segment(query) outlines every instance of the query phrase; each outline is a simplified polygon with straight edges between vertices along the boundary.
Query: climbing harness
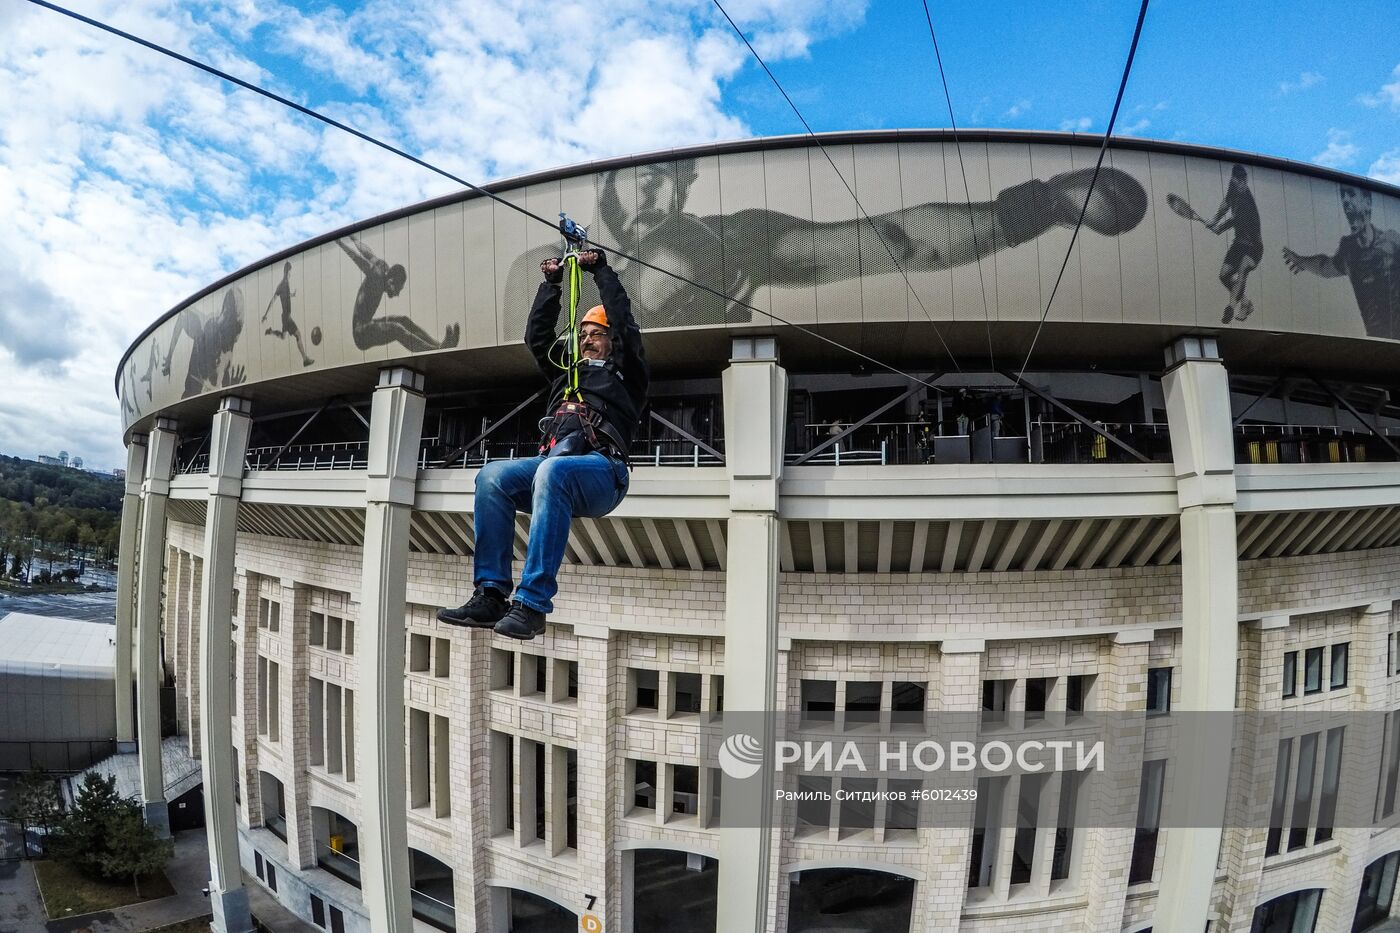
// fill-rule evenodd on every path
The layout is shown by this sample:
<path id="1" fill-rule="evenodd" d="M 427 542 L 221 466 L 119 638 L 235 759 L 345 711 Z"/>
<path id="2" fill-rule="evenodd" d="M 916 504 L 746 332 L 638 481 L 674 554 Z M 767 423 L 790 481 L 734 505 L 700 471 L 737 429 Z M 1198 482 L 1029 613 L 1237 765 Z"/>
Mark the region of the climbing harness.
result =
<path id="1" fill-rule="evenodd" d="M 567 372 L 568 381 L 559 406 L 539 424 L 543 437 L 540 449 L 541 455 L 567 455 L 612 448 L 611 439 L 597 430 L 602 423 L 602 411 L 584 401 L 579 385 L 579 367 L 585 362 L 581 359 L 578 312 L 582 289 L 583 271 L 578 261 L 579 253 L 587 249 L 587 228 L 560 212 L 559 230 L 563 240 L 564 254 L 562 259 L 566 266 L 569 284 L 568 323 L 566 335 L 567 359 L 555 364 Z"/>

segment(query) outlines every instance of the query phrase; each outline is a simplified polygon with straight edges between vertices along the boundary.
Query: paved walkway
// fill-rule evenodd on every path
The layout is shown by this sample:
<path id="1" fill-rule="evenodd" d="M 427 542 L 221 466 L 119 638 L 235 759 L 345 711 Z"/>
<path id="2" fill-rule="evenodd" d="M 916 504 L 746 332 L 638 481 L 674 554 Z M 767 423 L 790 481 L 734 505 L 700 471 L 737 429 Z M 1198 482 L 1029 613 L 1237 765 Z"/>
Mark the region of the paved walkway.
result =
<path id="1" fill-rule="evenodd" d="M 76 917 L 47 921 L 31 863 L 21 861 L 0 863 L 0 933 L 141 933 L 178 922 L 210 916 L 210 903 L 203 891 L 209 881 L 207 842 L 203 828 L 180 833 L 175 836 L 176 851 L 165 873 L 178 893 L 169 897 Z M 303 922 L 284 908 L 253 879 L 245 876 L 253 912 L 266 928 L 277 933 L 321 933 L 316 928 Z"/>

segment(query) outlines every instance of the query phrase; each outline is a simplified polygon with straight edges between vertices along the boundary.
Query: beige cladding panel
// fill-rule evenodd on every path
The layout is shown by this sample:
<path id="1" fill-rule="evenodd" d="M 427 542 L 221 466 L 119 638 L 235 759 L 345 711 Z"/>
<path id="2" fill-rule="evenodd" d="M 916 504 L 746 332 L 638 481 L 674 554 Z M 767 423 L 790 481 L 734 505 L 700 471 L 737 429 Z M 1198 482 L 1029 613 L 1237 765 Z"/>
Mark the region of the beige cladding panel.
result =
<path id="1" fill-rule="evenodd" d="M 594 238 L 734 298 L 732 303 L 619 257 L 614 261 L 644 329 L 745 325 L 768 311 L 794 323 L 1037 320 L 1058 275 L 1097 152 L 1093 147 L 1013 140 L 951 144 L 889 141 L 692 155 L 523 186 L 501 195 L 552 222 L 562 210 L 591 229 Z M 119 377 L 125 427 L 182 400 L 316 369 L 407 359 L 419 353 L 517 343 L 539 279 L 538 263 L 560 252 L 558 232 L 503 206 L 475 199 L 393 218 L 256 268 L 183 308 L 133 348 Z M 1389 338 L 1397 293 L 1389 250 L 1400 224 L 1400 203 L 1388 194 L 1352 197 L 1338 181 L 1248 164 L 1244 187 L 1231 198 L 1258 207 L 1260 244 L 1240 240 L 1247 222 L 1218 233 L 1168 207 L 1168 194 L 1180 197 L 1205 221 L 1214 217 L 1229 193 L 1234 160 L 1187 152 L 1110 151 L 1048 321 L 1104 324 L 1129 323 Z M 1220 277 L 1244 256 L 1259 257 L 1245 284 L 1254 313 L 1221 322 L 1230 294 Z M 853 189 L 887 241 L 863 217 L 847 186 Z M 1303 269 L 1290 271 L 1283 250 L 1303 256 Z M 586 277 L 583 302 L 597 303 L 596 289 Z M 1345 270 L 1332 261 L 1340 249 L 1352 262 Z M 910 300 L 904 273 L 922 300 Z"/>
<path id="2" fill-rule="evenodd" d="M 1118 236 L 1119 266 L 1123 298 L 1122 319 L 1125 324 L 1159 324 L 1162 320 L 1162 306 L 1159 288 L 1159 263 L 1158 224 L 1169 218 L 1175 222 L 1181 219 L 1165 207 L 1162 194 L 1156 190 L 1155 179 L 1151 170 L 1151 154 L 1137 151 L 1110 151 L 1108 165 L 1142 182 L 1146 196 L 1146 211 L 1142 223 Z"/>
<path id="3" fill-rule="evenodd" d="M 1044 307 L 1039 269 L 1041 251 L 1038 245 L 1002 251 L 982 261 L 982 273 L 986 286 L 986 305 L 991 320 L 1038 320 Z M 1031 147 L 1024 145 L 992 145 L 987 148 L 990 187 L 993 199 L 997 193 L 1036 176 L 1037 167 L 1033 164 Z M 976 232 L 979 245 L 984 253 L 989 251 L 991 230 L 979 224 Z M 971 274 L 976 274 L 977 265 L 968 265 Z M 1057 302 L 1057 312 L 1066 308 Z M 951 155 L 956 161 L 956 150 Z M 981 311 L 977 305 L 972 311 Z"/>
<path id="4" fill-rule="evenodd" d="M 851 183 L 860 204 L 872 220 L 857 217 L 857 240 L 862 270 L 880 270 L 863 274 L 859 280 L 861 288 L 862 321 L 908 321 L 911 299 L 903 277 L 909 273 L 907 257 L 901 241 L 893 232 L 903 226 L 889 223 L 890 218 L 897 217 L 904 204 L 899 167 L 900 155 L 898 146 L 891 143 L 853 147 L 855 166 Z M 891 253 L 897 263 L 891 261 Z"/>

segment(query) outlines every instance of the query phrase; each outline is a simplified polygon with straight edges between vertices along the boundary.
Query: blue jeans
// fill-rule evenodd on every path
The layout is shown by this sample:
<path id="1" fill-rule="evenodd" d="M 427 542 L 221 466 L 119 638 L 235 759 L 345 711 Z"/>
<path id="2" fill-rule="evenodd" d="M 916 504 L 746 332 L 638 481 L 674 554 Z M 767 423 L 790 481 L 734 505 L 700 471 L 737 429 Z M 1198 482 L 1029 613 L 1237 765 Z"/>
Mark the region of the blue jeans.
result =
<path id="1" fill-rule="evenodd" d="M 532 514 L 525 565 L 515 599 L 542 613 L 553 612 L 552 598 L 558 590 L 556 578 L 565 550 L 573 517 L 601 517 L 612 511 L 624 498 L 630 481 L 626 465 L 597 452 L 580 455 L 489 462 L 481 469 L 475 484 L 475 525 L 476 541 L 474 580 L 477 587 L 489 586 L 508 596 L 512 590 L 512 561 L 517 511 Z"/>

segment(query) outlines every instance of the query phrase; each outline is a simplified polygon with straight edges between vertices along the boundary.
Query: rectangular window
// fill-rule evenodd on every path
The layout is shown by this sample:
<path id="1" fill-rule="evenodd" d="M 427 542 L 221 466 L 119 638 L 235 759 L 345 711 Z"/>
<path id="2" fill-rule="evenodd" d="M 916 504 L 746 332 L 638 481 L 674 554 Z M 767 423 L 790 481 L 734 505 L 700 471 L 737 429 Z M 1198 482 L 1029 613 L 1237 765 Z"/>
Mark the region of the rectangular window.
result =
<path id="1" fill-rule="evenodd" d="M 629 669 L 629 673 L 631 701 L 631 711 L 656 711 L 658 704 L 659 680 L 658 671 L 646 669 Z"/>
<path id="2" fill-rule="evenodd" d="M 449 640 L 444 638 L 434 638 L 434 659 L 433 676 L 439 678 L 446 678 L 450 676 L 450 658 L 451 644 Z"/>
<path id="3" fill-rule="evenodd" d="M 491 648 L 491 689 L 496 690 L 508 690 L 513 688 L 515 681 L 515 656 L 513 652 L 497 648 Z"/>
<path id="4" fill-rule="evenodd" d="M 544 842 L 546 835 L 547 810 L 546 777 L 548 747 L 541 743 L 528 740 L 522 740 L 522 757 L 530 757 L 533 761 L 534 787 L 533 803 L 534 807 L 534 838 Z M 525 755 L 528 746 L 529 756 Z"/>
<path id="5" fill-rule="evenodd" d="M 712 675 L 711 681 L 713 713 L 723 713 L 724 709 L 724 692 L 725 680 L 723 675 Z"/>
<path id="6" fill-rule="evenodd" d="M 325 684 L 326 699 L 325 704 L 325 748 L 324 763 L 327 771 L 334 774 L 341 773 L 344 769 L 343 742 L 344 716 L 342 700 L 343 696 L 342 688 L 335 684 Z"/>
<path id="7" fill-rule="evenodd" d="M 325 905 L 323 900 L 319 897 L 315 895 L 310 895 L 310 902 L 313 923 L 317 926 L 324 929 L 326 926 Z"/>
<path id="8" fill-rule="evenodd" d="M 982 680 L 982 722 L 985 727 L 994 727 L 1006 724 L 1009 699 L 1015 680 Z"/>
<path id="9" fill-rule="evenodd" d="M 1323 685 L 1322 676 L 1324 648 L 1320 647 L 1306 649 L 1305 660 L 1304 693 L 1308 695 L 1321 692 Z"/>
<path id="10" fill-rule="evenodd" d="M 1016 829 L 1013 846 L 1010 884 L 1015 885 L 1030 883 L 1034 863 L 1041 794 L 1048 776 L 1044 774 L 1022 774 L 1019 779 Z"/>
<path id="11" fill-rule="evenodd" d="M 408 668 L 409 672 L 418 673 L 427 673 L 430 667 L 431 637 L 423 634 L 411 633 L 409 637 Z"/>
<path id="12" fill-rule="evenodd" d="M 846 683 L 845 712 L 845 721 L 847 726 L 878 723 L 880 713 L 883 684 L 878 681 L 850 681 Z"/>
<path id="13" fill-rule="evenodd" d="M 1306 845 L 1312 804 L 1314 793 L 1318 738 L 1318 733 L 1309 733 L 1300 737 L 1295 787 L 1293 797 L 1292 817 L 1287 849 L 1291 851 Z"/>
<path id="14" fill-rule="evenodd" d="M 310 678 L 308 688 L 308 713 L 310 732 L 308 752 L 310 765 L 320 766 L 324 764 L 325 743 L 324 738 L 324 705 L 325 683 L 317 678 Z"/>
<path id="15" fill-rule="evenodd" d="M 1164 715 L 1170 712 L 1171 704 L 1172 668 L 1168 667 L 1150 668 L 1148 672 L 1147 697 L 1146 707 L 1148 716 Z"/>
<path id="16" fill-rule="evenodd" d="M 919 726 L 923 725 L 927 695 L 927 689 L 924 683 L 897 681 L 892 684 L 891 693 L 891 725 Z"/>
<path id="17" fill-rule="evenodd" d="M 261 853 L 255 852 L 255 873 L 259 880 L 265 880 L 265 873 L 264 860 Z"/>
<path id="18" fill-rule="evenodd" d="M 343 622 L 343 652 L 347 655 L 354 655 L 354 620 L 346 619 Z"/>
<path id="19" fill-rule="evenodd" d="M 1025 720 L 1027 725 L 1044 721 L 1052 682 L 1052 678 L 1030 678 L 1026 681 Z"/>
<path id="20" fill-rule="evenodd" d="M 329 650 L 339 652 L 343 651 L 343 639 L 344 635 L 343 620 L 335 617 L 328 617 L 325 643 L 325 647 Z"/>
<path id="21" fill-rule="evenodd" d="M 1292 698 L 1296 696 L 1297 690 L 1297 651 L 1284 652 L 1283 659 L 1282 692 L 1282 698 Z"/>
<path id="22" fill-rule="evenodd" d="M 345 933 L 345 929 L 343 911 L 332 905 L 329 909 L 331 933 Z"/>
<path id="23" fill-rule="evenodd" d="M 532 654 L 521 653 L 520 658 L 520 664 L 521 694 L 527 696 L 544 695 L 547 682 L 546 668 L 547 664 L 544 659 Z"/>
<path id="24" fill-rule="evenodd" d="M 577 849 L 578 806 L 578 797 L 577 774 L 578 766 L 576 749 L 569 748 L 565 750 L 566 784 L 566 812 L 565 845 L 567 849 Z"/>
<path id="25" fill-rule="evenodd" d="M 490 734 L 490 797 L 492 804 L 490 811 L 493 834 L 499 835 L 512 831 L 514 826 L 514 790 L 513 786 L 514 754 L 512 735 L 492 730 Z"/>
<path id="26" fill-rule="evenodd" d="M 1283 829 L 1286 821 L 1286 816 L 1292 749 L 1292 738 L 1284 738 L 1279 741 L 1277 753 L 1275 780 L 1272 798 L 1269 829 L 1266 839 L 1266 856 L 1277 855 L 1281 850 Z"/>
<path id="27" fill-rule="evenodd" d="M 674 712 L 678 716 L 696 715 L 700 712 L 702 699 L 701 692 L 701 675 L 697 673 L 684 673 L 672 672 L 670 679 L 671 688 L 673 695 Z"/>
<path id="28" fill-rule="evenodd" d="M 921 781 L 890 779 L 887 788 L 892 796 L 887 800 L 884 825 L 887 833 L 903 830 L 915 830 L 919 827 L 920 804 L 918 795 L 922 788 Z"/>
<path id="29" fill-rule="evenodd" d="M 830 777 L 810 775 L 800 775 L 798 779 L 798 789 L 799 795 L 796 816 L 799 831 L 826 831 L 830 826 L 832 801 L 834 797 L 832 790 L 832 781 Z"/>
<path id="30" fill-rule="evenodd" d="M 1139 794 L 1137 824 L 1130 862 L 1129 884 L 1146 883 L 1153 880 L 1166 764 L 1165 760 L 1150 760 L 1143 763 Z"/>
<path id="31" fill-rule="evenodd" d="M 648 761 L 632 760 L 633 780 L 632 804 L 635 809 L 655 810 L 656 806 L 657 782 L 657 767 L 655 762 Z"/>
<path id="32" fill-rule="evenodd" d="M 699 766 L 672 765 L 672 813 L 693 816 L 698 815 L 699 789 Z"/>
<path id="33" fill-rule="evenodd" d="M 430 739 L 429 732 L 430 714 L 424 710 L 409 708 L 408 714 L 409 802 L 409 806 L 414 809 L 428 807 L 431 798 L 429 774 L 430 754 Z"/>
<path id="34" fill-rule="evenodd" d="M 722 791 L 722 772 L 717 768 L 710 768 L 708 785 L 710 798 L 709 827 L 716 827 L 720 826 Z"/>
<path id="35" fill-rule="evenodd" d="M 561 703 L 578 699 L 578 662 L 560 659 L 556 659 L 552 661 L 553 667 L 551 701 Z"/>
<path id="36" fill-rule="evenodd" d="M 980 777 L 977 781 L 977 797 L 969 859 L 968 888 L 984 888 L 990 885 L 994 877 L 1003 797 L 1010 778 L 1005 776 L 992 777 Z"/>
<path id="37" fill-rule="evenodd" d="M 1337 806 L 1345 727 L 1335 727 L 1327 731 L 1326 748 L 1318 816 L 1318 825 L 1314 835 L 1314 844 L 1332 839 Z"/>
<path id="38" fill-rule="evenodd" d="M 836 690 L 836 682 L 827 680 L 805 680 L 801 680 L 801 699 L 802 719 L 814 722 L 830 722 L 834 720 Z"/>
<path id="39" fill-rule="evenodd" d="M 269 722 L 268 711 L 268 660 L 260 655 L 257 657 L 256 674 L 257 682 L 256 687 L 257 697 L 258 735 L 267 735 Z"/>
<path id="40" fill-rule="evenodd" d="M 1334 690 L 1346 687 L 1348 682 L 1348 671 L 1349 643 L 1339 643 L 1331 646 L 1330 665 L 1330 689 Z"/>
<path id="41" fill-rule="evenodd" d="M 1083 715 L 1089 708 L 1090 694 L 1096 675 L 1088 675 L 1072 675 L 1067 678 L 1066 701 L 1066 720 Z"/>
<path id="42" fill-rule="evenodd" d="M 875 809 L 874 796 L 878 789 L 878 781 L 874 779 L 841 778 L 841 798 L 839 802 L 839 827 L 843 830 L 873 830 L 875 823 Z"/>
<path id="43" fill-rule="evenodd" d="M 324 646 L 325 640 L 325 618 L 323 614 L 315 611 L 309 613 L 309 645 L 319 647 Z"/>
<path id="44" fill-rule="evenodd" d="M 271 742 L 280 742 L 280 667 L 277 663 L 268 661 L 268 737 Z"/>
<path id="45" fill-rule="evenodd" d="M 1073 863 L 1075 834 L 1079 795 L 1085 779 L 1084 772 L 1067 771 L 1062 773 L 1060 794 L 1056 824 L 1056 833 L 1053 851 L 1051 875 L 1051 880 L 1061 880 L 1069 878 Z"/>
<path id="46" fill-rule="evenodd" d="M 433 715 L 433 793 L 434 815 L 440 819 L 451 815 L 451 753 L 450 722 L 445 716 Z"/>
<path id="47" fill-rule="evenodd" d="M 277 877 L 274 863 L 266 861 L 267 884 L 270 890 L 275 893 L 278 890 L 277 883 Z"/>
<path id="48" fill-rule="evenodd" d="M 353 690 L 345 689 L 343 717 L 344 727 L 344 773 L 346 782 L 353 782 L 355 778 L 355 745 L 354 694 Z"/>
<path id="49" fill-rule="evenodd" d="M 1400 781 L 1400 711 L 1395 711 L 1387 714 L 1384 725 L 1383 760 L 1383 773 L 1378 790 L 1377 820 L 1386 819 L 1395 813 L 1397 786 Z"/>

